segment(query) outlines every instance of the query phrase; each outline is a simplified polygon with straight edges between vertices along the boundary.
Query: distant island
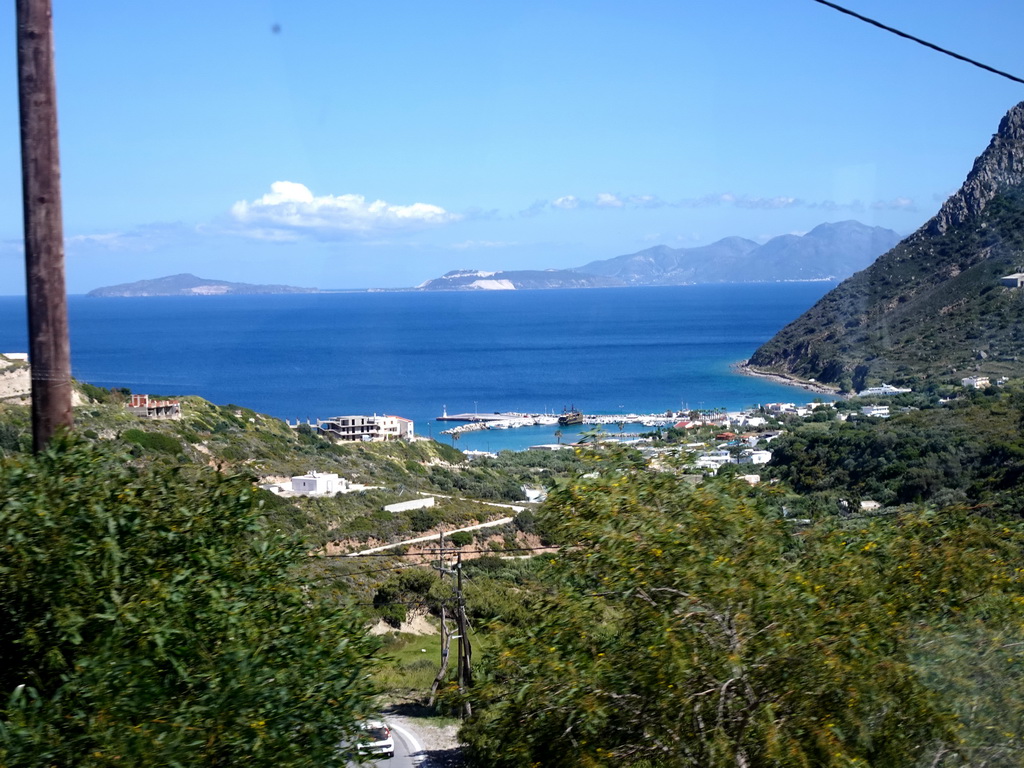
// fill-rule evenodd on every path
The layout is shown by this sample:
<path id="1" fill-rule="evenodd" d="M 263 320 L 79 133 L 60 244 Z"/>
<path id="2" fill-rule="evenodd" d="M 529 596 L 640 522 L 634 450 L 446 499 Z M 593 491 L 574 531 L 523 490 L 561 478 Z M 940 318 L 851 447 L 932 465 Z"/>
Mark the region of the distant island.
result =
<path id="1" fill-rule="evenodd" d="M 788 234 L 775 237 L 762 244 L 741 237 L 728 237 L 706 246 L 687 248 L 675 248 L 659 245 L 631 254 L 596 261 L 571 269 L 484 271 L 465 269 L 452 271 L 416 286 L 418 290 L 523 290 L 563 288 L 688 285 L 712 283 L 812 281 L 841 280 L 867 267 L 901 240 L 897 232 L 852 221 L 820 224 L 805 235 Z"/>
<path id="2" fill-rule="evenodd" d="M 260 295 L 318 293 L 320 289 L 296 287 L 283 285 L 261 285 L 200 278 L 188 273 L 97 288 L 91 291 L 86 295 L 99 297 L 193 296 L 224 295 Z"/>

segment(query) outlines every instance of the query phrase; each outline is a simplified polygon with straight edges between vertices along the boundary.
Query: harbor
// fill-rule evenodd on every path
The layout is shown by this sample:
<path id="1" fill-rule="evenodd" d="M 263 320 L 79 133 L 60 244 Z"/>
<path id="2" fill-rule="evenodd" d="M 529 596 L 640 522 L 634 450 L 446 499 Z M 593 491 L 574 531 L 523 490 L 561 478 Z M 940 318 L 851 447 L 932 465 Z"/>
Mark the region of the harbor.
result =
<path id="1" fill-rule="evenodd" d="M 636 424 L 652 428 L 671 426 L 682 417 L 670 411 L 646 414 L 632 413 L 606 414 L 583 414 L 573 410 L 561 414 L 516 412 L 474 413 L 448 414 L 445 408 L 442 415 L 434 418 L 438 422 L 459 422 L 459 425 L 443 430 L 439 434 L 455 435 L 486 430 L 500 430 L 530 427 L 583 425 L 588 426 L 600 426 Z M 567 416 L 571 418 L 571 422 L 559 421 Z"/>

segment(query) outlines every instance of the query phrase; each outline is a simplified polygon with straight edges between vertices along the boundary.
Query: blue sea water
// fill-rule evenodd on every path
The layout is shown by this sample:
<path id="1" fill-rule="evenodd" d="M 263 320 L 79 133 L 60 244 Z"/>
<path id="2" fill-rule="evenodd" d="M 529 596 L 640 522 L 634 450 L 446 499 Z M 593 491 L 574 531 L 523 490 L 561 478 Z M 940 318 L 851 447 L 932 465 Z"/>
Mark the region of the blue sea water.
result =
<path id="1" fill-rule="evenodd" d="M 388 413 L 414 418 L 418 434 L 436 434 L 449 425 L 432 421 L 440 413 L 512 411 L 557 412 L 572 405 L 587 413 L 657 412 L 684 407 L 745 407 L 760 402 L 811 399 L 807 392 L 737 373 L 730 368 L 831 289 L 832 283 L 784 283 L 508 292 L 400 292 L 257 296 L 114 298 L 69 297 L 73 375 L 101 387 L 126 386 L 136 392 L 166 395 L 195 394 L 220 404 L 233 403 L 285 419 L 313 419 L 343 414 Z M 464 434 L 457 447 L 495 450 L 553 441 L 554 426 Z M 26 351 L 25 303 L 22 297 L 0 297 L 0 351 Z"/>

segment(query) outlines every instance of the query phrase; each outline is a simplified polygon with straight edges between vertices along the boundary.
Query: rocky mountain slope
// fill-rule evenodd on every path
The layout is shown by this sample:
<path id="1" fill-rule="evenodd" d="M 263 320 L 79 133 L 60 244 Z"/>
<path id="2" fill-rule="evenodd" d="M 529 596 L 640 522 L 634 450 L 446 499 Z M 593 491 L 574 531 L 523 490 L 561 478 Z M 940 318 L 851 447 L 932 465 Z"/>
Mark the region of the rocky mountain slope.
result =
<path id="1" fill-rule="evenodd" d="M 98 288 L 88 292 L 88 296 L 109 297 L 177 296 L 186 295 L 225 295 L 229 294 L 242 295 L 295 293 L 312 293 L 319 292 L 314 288 L 302 288 L 280 285 L 261 285 L 206 279 L 186 273 L 176 275 Z"/>
<path id="2" fill-rule="evenodd" d="M 867 383 L 890 379 L 898 381 L 940 377 L 952 378 L 969 369 L 991 374 L 1024 375 L 1024 289 L 1004 286 L 999 278 L 1024 270 L 1024 106 L 1022 102 L 1007 113 L 987 148 L 978 158 L 960 190 L 946 201 L 933 218 L 866 269 L 843 282 L 754 353 L 748 365 L 763 371 L 787 374 L 856 389 Z"/>

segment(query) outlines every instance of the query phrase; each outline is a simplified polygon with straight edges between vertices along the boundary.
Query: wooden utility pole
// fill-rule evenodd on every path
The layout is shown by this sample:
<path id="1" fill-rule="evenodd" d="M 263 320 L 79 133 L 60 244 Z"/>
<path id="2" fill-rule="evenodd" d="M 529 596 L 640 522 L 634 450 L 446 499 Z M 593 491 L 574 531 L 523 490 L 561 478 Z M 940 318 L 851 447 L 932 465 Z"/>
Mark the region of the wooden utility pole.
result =
<path id="1" fill-rule="evenodd" d="M 459 635 L 458 654 L 458 686 L 460 694 L 463 694 L 463 711 L 462 715 L 464 719 L 472 715 L 471 703 L 464 696 L 466 686 L 472 685 L 471 662 L 471 646 L 468 634 L 468 625 L 465 614 L 465 601 L 463 591 L 462 554 L 460 550 L 457 555 L 456 573 L 457 583 L 456 593 L 457 599 L 457 623 Z"/>
<path id="2" fill-rule="evenodd" d="M 433 707 L 436 700 L 437 690 L 444 682 L 448 669 L 450 653 L 451 634 L 448 629 L 445 605 L 443 599 L 440 607 L 441 639 L 441 654 L 439 670 L 432 684 L 428 706 Z M 442 528 L 439 532 L 439 556 L 437 569 L 441 583 L 443 584 L 445 574 L 450 572 L 446 570 L 444 560 L 444 532 Z"/>
<path id="3" fill-rule="evenodd" d="M 28 307 L 29 352 L 31 368 L 33 448 L 37 452 L 44 447 L 58 428 L 72 426 L 70 355 L 65 284 L 64 259 L 51 0 L 16 0 L 18 73 L 23 190 L 24 240 Z"/>

